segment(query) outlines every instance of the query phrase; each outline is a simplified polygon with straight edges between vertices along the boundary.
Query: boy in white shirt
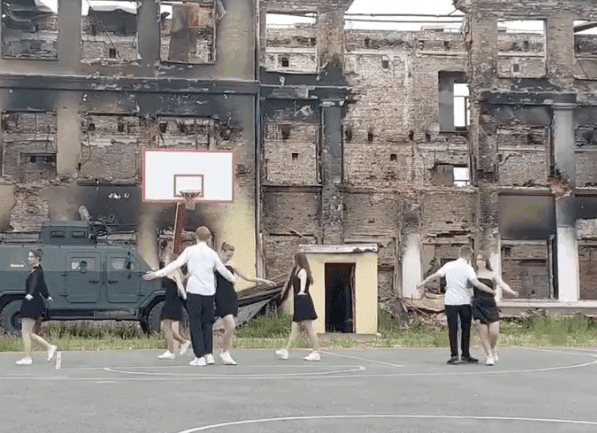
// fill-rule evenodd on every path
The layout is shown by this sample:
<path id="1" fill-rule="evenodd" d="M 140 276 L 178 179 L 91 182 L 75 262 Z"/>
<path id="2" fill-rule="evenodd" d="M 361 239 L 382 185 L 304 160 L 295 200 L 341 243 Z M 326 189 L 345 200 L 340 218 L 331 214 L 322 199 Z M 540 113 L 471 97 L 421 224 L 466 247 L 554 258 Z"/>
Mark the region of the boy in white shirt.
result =
<path id="1" fill-rule="evenodd" d="M 218 270 L 221 275 L 231 282 L 235 283 L 235 277 L 222 263 L 217 253 L 206 244 L 211 237 L 211 232 L 207 227 L 201 226 L 196 230 L 197 244 L 186 248 L 178 258 L 160 270 L 146 273 L 143 278 L 149 280 L 162 277 L 186 264 L 190 275 L 186 285 L 187 301 L 186 306 L 189 316 L 192 346 L 196 357 L 189 365 L 202 366 L 215 363 L 213 355 L 213 340 L 212 331 L 214 320 L 215 279 L 214 270 Z"/>
<path id="2" fill-rule="evenodd" d="M 479 360 L 470 356 L 470 331 L 472 315 L 471 305 L 471 295 L 467 288 L 467 282 L 481 290 L 495 295 L 495 291 L 479 281 L 474 270 L 471 265 L 473 252 L 469 246 L 462 246 L 459 251 L 459 259 L 447 263 L 434 273 L 421 282 L 417 284 L 417 288 L 424 294 L 424 286 L 433 278 L 446 277 L 445 307 L 448 322 L 451 357 L 447 364 L 454 365 L 460 363 L 477 363 Z M 461 346 L 462 356 L 459 361 L 457 336 L 459 315 L 461 324 Z"/>

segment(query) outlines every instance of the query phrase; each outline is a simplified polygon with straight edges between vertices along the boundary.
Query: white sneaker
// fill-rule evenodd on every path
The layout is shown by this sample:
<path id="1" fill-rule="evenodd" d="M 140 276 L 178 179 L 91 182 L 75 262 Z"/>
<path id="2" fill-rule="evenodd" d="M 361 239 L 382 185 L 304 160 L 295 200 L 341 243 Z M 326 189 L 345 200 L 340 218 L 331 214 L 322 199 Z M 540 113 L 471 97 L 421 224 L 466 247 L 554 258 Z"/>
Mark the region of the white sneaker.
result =
<path id="1" fill-rule="evenodd" d="M 207 366 L 206 361 L 204 357 L 199 358 L 195 357 L 191 362 L 190 360 L 189 365 L 194 366 Z"/>
<path id="2" fill-rule="evenodd" d="M 497 352 L 497 351 L 494 350 L 494 354 L 493 355 L 494 361 L 498 361 L 499 359 Z"/>
<path id="3" fill-rule="evenodd" d="M 204 357 L 207 365 L 211 365 L 215 364 L 215 360 L 213 354 L 206 354 Z"/>
<path id="4" fill-rule="evenodd" d="M 495 361 L 494 357 L 490 356 L 488 356 L 485 363 L 486 365 L 491 366 L 495 365 Z"/>
<path id="5" fill-rule="evenodd" d="M 175 354 L 170 352 L 167 349 L 167 351 L 163 353 L 164 354 L 158 356 L 159 359 L 175 359 Z"/>
<path id="6" fill-rule="evenodd" d="M 16 362 L 16 365 L 24 365 L 22 366 L 32 365 L 32 358 L 28 356 L 27 356 L 22 359 Z"/>
<path id="7" fill-rule="evenodd" d="M 290 359 L 289 358 L 289 354 L 288 350 L 284 349 L 279 349 L 275 352 L 281 359 L 286 360 Z"/>
<path id="8" fill-rule="evenodd" d="M 47 360 L 48 362 L 51 361 L 54 356 L 55 352 L 57 348 L 57 346 L 52 344 L 48 350 Z"/>
<path id="9" fill-rule="evenodd" d="M 304 356 L 304 360 L 311 361 L 320 361 L 320 356 L 319 352 L 315 351 L 312 351 L 310 354 L 305 357 Z"/>
<path id="10" fill-rule="evenodd" d="M 219 356 L 221 358 L 225 365 L 237 365 L 237 364 L 233 358 L 231 356 L 228 351 L 224 351 L 226 352 L 221 352 Z"/>
<path id="11" fill-rule="evenodd" d="M 191 344 L 191 342 L 192 341 L 188 340 L 186 342 L 181 345 L 180 350 L 180 355 L 184 355 L 188 350 Z"/>

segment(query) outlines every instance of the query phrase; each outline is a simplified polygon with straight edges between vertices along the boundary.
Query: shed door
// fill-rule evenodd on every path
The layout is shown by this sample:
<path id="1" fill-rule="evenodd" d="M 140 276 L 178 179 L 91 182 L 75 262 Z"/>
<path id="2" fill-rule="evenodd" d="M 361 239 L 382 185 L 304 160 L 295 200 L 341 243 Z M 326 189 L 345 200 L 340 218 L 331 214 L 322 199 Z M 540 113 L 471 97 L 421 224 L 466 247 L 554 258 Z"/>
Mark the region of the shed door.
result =
<path id="1" fill-rule="evenodd" d="M 140 266 L 138 262 L 132 255 L 125 253 L 108 253 L 107 258 L 107 297 L 109 302 L 118 303 L 131 303 L 137 301 L 141 283 Z"/>
<path id="2" fill-rule="evenodd" d="M 100 298 L 101 286 L 101 272 L 100 257 L 99 253 L 67 253 L 67 265 L 65 286 L 68 301 L 75 303 L 96 303 Z"/>
<path id="3" fill-rule="evenodd" d="M 355 314 L 354 289 L 354 279 L 355 263 L 325 263 L 325 289 L 326 303 L 325 326 L 326 332 L 335 332 L 350 333 L 355 332 L 354 321 Z"/>

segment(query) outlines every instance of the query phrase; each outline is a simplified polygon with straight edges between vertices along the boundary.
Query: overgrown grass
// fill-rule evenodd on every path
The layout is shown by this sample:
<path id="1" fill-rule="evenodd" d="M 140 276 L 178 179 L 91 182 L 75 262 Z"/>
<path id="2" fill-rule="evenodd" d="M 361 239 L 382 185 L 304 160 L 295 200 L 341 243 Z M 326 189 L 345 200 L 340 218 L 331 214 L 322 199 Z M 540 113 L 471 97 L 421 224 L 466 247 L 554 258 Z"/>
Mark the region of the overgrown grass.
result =
<path id="1" fill-rule="evenodd" d="M 546 317 L 542 315 L 535 315 L 527 319 L 502 320 L 500 345 L 523 346 L 597 346 L 597 322 L 590 318 L 579 315 L 571 317 Z M 57 345 L 63 350 L 120 350 L 165 349 L 166 345 L 163 336 L 157 333 L 146 335 L 140 333 L 138 328 L 130 326 L 122 327 L 85 328 L 62 325 L 42 326 L 42 335 L 49 341 Z M 407 329 L 401 329 L 397 322 L 387 313 L 380 310 L 378 316 L 378 331 L 380 336 L 357 337 L 338 334 L 326 335 L 322 342 L 322 347 L 328 349 L 357 348 L 396 348 L 445 347 L 449 346 L 447 329 L 427 326 L 415 322 Z M 284 312 L 274 316 L 261 316 L 236 329 L 234 347 L 241 349 L 275 349 L 285 345 L 290 332 L 292 317 Z M 0 351 L 23 351 L 23 346 L 20 338 L 0 334 Z M 307 347 L 306 338 L 301 338 L 296 347 Z M 473 333 L 473 346 L 477 338 Z M 38 346 L 36 350 L 45 350 Z"/>

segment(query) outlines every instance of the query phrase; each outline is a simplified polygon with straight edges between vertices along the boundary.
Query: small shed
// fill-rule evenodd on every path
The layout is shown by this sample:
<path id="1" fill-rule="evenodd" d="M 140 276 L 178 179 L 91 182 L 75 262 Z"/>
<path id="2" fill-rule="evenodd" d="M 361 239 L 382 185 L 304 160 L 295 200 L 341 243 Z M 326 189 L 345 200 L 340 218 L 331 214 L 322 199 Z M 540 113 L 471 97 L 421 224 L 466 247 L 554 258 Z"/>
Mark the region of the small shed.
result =
<path id="1" fill-rule="evenodd" d="M 318 317 L 314 324 L 315 333 L 335 332 L 361 334 L 377 334 L 378 289 L 377 278 L 377 244 L 348 244 L 346 245 L 299 245 L 299 252 L 305 253 L 313 276 L 314 282 L 310 290 Z"/>

